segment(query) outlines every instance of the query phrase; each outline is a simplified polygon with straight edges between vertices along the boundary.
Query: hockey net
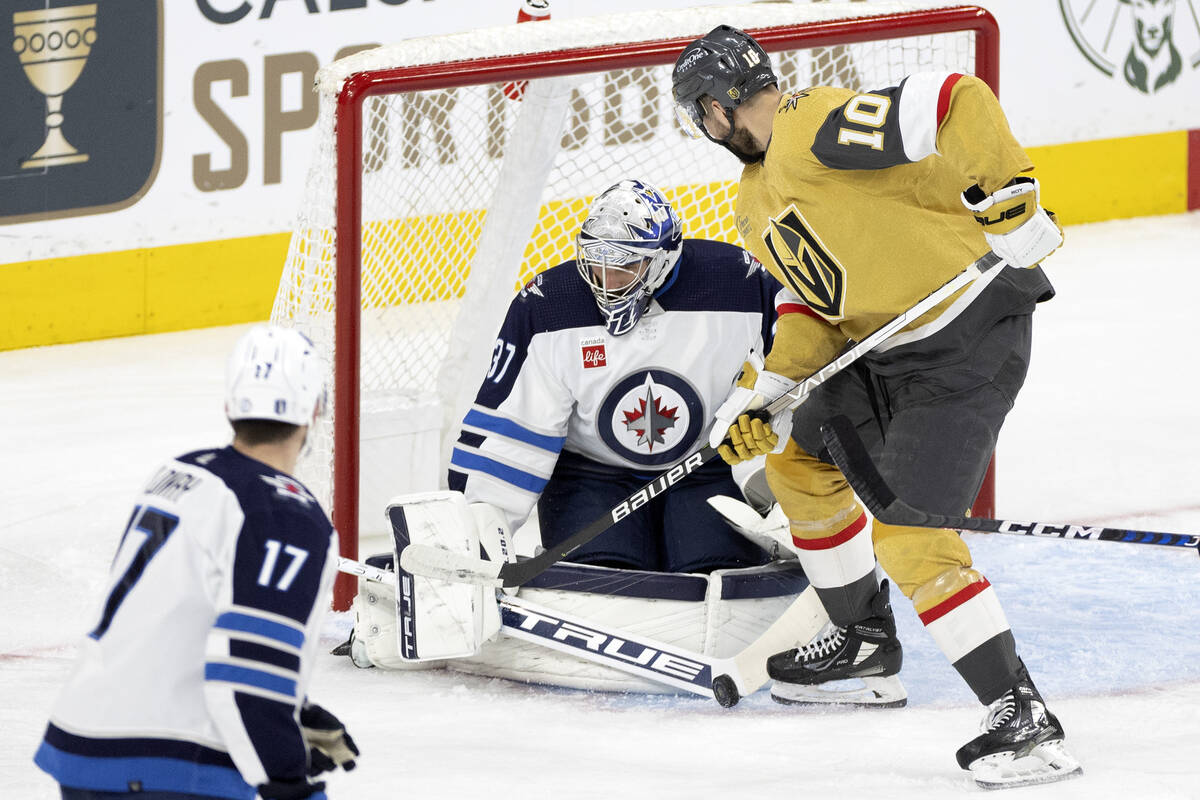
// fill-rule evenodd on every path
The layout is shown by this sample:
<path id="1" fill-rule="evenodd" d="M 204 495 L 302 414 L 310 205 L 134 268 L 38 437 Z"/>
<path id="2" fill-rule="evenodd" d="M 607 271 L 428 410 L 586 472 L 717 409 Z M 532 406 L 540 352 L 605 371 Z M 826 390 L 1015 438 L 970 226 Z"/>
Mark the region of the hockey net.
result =
<path id="1" fill-rule="evenodd" d="M 513 292 L 540 271 L 573 257 L 573 238 L 594 195 L 624 177 L 637 177 L 663 189 L 683 219 L 685 235 L 739 243 L 732 212 L 740 163 L 720 147 L 688 139 L 677 129 L 671 97 L 670 68 L 683 45 L 724 22 L 751 32 L 770 51 L 783 90 L 829 84 L 864 90 L 889 86 L 915 70 L 952 70 L 977 74 L 997 88 L 998 34 L 993 18 L 977 7 L 934 1 L 765 4 L 647 12 L 502 27 L 408 41 L 359 53 L 326 66 L 318 75 L 318 141 L 271 319 L 300 328 L 332 357 L 331 413 L 314 427 L 299 475 L 331 511 L 347 556 L 356 557 L 359 532 L 384 531 L 384 504 L 394 494 L 436 489 L 443 484 L 450 442 L 481 381 L 502 371 L 510 354 L 492 345 Z M 334 605 L 345 608 L 354 585 L 342 581 Z"/>

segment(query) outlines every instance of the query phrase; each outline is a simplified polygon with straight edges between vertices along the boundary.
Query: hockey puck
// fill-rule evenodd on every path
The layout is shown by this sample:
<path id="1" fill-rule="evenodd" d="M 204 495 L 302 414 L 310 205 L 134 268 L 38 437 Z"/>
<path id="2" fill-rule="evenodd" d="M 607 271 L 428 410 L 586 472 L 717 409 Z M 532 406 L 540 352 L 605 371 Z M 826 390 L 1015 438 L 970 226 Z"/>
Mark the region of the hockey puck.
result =
<path id="1" fill-rule="evenodd" d="M 711 687 L 714 697 L 721 706 L 727 708 L 735 705 L 740 701 L 740 696 L 733 679 L 728 674 L 722 674 L 713 679 Z"/>

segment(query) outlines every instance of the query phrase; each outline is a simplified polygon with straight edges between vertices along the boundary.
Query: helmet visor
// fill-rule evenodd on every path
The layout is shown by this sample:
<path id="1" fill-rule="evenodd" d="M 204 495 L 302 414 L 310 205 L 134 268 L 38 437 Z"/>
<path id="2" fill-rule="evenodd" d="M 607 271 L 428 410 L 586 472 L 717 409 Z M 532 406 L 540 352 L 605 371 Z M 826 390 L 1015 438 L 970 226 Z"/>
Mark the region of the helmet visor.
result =
<path id="1" fill-rule="evenodd" d="M 703 126 L 703 119 L 699 103 L 695 101 L 677 102 L 675 106 L 676 117 L 680 127 L 690 138 L 695 139 L 709 138 Z"/>

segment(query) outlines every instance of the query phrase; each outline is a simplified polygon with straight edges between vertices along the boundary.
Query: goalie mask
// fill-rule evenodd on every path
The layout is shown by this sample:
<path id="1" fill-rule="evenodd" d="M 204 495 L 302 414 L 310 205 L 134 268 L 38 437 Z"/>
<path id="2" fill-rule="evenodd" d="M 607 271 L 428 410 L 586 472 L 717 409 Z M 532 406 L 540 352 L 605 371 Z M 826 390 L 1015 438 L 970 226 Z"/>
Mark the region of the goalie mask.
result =
<path id="1" fill-rule="evenodd" d="M 723 146 L 733 132 L 732 111 L 762 89 L 773 84 L 778 85 L 778 80 L 772 69 L 768 54 L 752 37 L 742 31 L 727 25 L 720 25 L 685 48 L 675 63 L 672 74 L 673 92 L 678 120 L 685 132 L 693 138 L 705 137 Z M 703 125 L 706 109 L 703 100 L 706 96 L 716 99 L 722 105 L 730 125 L 730 132 L 725 141 L 714 139 Z"/>
<path id="2" fill-rule="evenodd" d="M 576 239 L 576 267 L 593 292 L 609 333 L 617 337 L 632 330 L 649 306 L 654 292 L 664 284 L 679 259 L 682 243 L 682 228 L 680 220 L 663 195 L 655 188 L 638 180 L 624 180 L 601 193 L 593 203 Z"/>
<path id="3" fill-rule="evenodd" d="M 311 341 L 300 332 L 272 325 L 256 325 L 239 340 L 228 361 L 226 377 L 226 415 L 230 421 L 249 419 L 271 420 L 301 426 L 308 425 L 323 412 L 326 403 L 325 364 Z"/>

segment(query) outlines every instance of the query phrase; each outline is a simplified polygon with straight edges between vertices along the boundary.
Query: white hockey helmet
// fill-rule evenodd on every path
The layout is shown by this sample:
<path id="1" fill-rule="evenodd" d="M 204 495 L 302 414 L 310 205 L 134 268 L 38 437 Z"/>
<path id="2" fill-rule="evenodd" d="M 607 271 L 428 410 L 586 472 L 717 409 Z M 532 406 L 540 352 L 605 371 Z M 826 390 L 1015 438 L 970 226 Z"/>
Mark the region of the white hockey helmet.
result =
<path id="1" fill-rule="evenodd" d="M 315 417 L 323 413 L 326 402 L 326 366 L 310 339 L 297 331 L 273 325 L 262 324 L 255 326 L 240 338 L 229 359 L 226 374 L 226 415 L 230 421 L 249 419 L 271 420 L 301 426 L 310 424 Z"/>
<path id="2" fill-rule="evenodd" d="M 680 257 L 682 245 L 682 224 L 676 213 L 659 190 L 641 181 L 626 179 L 606 189 L 593 202 L 576 240 L 576 267 L 594 294 L 609 333 L 617 337 L 631 330 L 649 306 L 653 293 L 664 284 Z"/>

